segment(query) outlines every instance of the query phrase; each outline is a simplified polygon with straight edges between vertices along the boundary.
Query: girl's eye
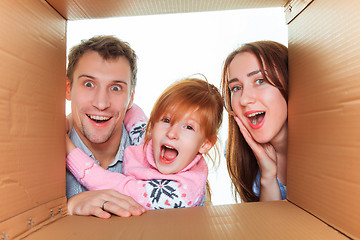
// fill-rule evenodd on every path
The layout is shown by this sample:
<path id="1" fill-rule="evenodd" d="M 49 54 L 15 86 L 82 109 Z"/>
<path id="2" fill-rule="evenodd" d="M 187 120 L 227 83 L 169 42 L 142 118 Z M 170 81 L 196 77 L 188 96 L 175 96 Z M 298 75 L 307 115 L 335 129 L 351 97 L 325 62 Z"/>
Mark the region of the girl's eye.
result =
<path id="1" fill-rule="evenodd" d="M 258 79 L 254 82 L 258 85 L 261 85 L 266 82 L 265 79 Z"/>
<path id="2" fill-rule="evenodd" d="M 166 123 L 170 123 L 170 119 L 166 117 L 163 117 L 161 120 L 161 121 Z"/>
<path id="3" fill-rule="evenodd" d="M 111 87 L 111 90 L 116 92 L 121 90 L 121 87 L 116 85 L 116 86 Z"/>
<path id="4" fill-rule="evenodd" d="M 192 126 L 188 125 L 186 125 L 185 128 L 189 130 L 194 130 L 194 128 Z"/>
<path id="5" fill-rule="evenodd" d="M 91 82 L 85 82 L 84 85 L 85 86 L 89 88 L 95 87 L 93 86 L 95 85 Z"/>
<path id="6" fill-rule="evenodd" d="M 233 86 L 235 87 L 231 87 L 230 90 L 233 94 L 235 92 L 241 90 L 242 90 L 242 86 Z"/>

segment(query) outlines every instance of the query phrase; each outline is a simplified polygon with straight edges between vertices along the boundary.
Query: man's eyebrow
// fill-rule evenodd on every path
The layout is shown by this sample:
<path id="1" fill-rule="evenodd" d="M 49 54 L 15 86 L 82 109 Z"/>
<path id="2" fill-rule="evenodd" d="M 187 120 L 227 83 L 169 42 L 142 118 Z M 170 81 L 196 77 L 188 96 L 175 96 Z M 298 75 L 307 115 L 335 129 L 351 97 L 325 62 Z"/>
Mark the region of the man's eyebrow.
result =
<path id="1" fill-rule="evenodd" d="M 261 70 L 257 69 L 259 70 L 255 70 L 247 74 L 247 77 L 250 77 L 257 74 L 261 72 Z M 235 78 L 230 80 L 229 79 L 228 84 L 230 84 L 234 82 L 239 81 L 239 79 L 237 78 Z"/>
<path id="2" fill-rule="evenodd" d="M 90 75 L 84 74 L 80 75 L 78 78 L 84 77 L 94 79 L 96 78 Z"/>
<path id="3" fill-rule="evenodd" d="M 125 81 L 121 80 L 114 80 L 113 82 L 115 83 L 128 85 L 129 84 Z"/>

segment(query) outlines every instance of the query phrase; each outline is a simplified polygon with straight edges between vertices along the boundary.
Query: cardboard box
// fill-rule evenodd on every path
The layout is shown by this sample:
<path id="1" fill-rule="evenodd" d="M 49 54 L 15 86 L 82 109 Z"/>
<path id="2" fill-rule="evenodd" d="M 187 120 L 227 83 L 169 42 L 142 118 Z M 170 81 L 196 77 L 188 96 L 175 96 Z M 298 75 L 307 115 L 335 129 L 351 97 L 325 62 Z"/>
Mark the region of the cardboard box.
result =
<path id="1" fill-rule="evenodd" d="M 0 233 L 1 239 L 237 239 L 337 239 L 360 238 L 360 141 L 360 127 L 358 120 L 360 113 L 360 0 L 341 1 L 333 0 L 286 0 L 180 1 L 102 0 L 46 0 L 20 1 L 4 0 L 0 2 L 0 68 L 2 75 L 0 82 Z M 202 11 L 271 6 L 283 6 L 289 26 L 289 63 L 290 71 L 288 197 L 286 201 L 240 204 L 182 209 L 150 211 L 140 217 L 122 218 L 116 217 L 106 220 L 91 217 L 67 216 L 65 191 L 65 146 L 64 142 L 65 124 L 64 114 L 66 51 L 66 20 L 179 12 Z"/>

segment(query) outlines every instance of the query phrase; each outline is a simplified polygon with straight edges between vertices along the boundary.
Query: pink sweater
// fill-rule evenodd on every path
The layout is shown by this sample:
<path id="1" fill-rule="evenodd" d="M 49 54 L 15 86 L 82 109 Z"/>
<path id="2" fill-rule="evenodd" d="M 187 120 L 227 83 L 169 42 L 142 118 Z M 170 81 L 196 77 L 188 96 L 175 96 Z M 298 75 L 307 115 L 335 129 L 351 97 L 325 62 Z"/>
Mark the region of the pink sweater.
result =
<path id="1" fill-rule="evenodd" d="M 130 196 L 135 200 L 148 209 L 157 209 L 199 206 L 205 194 L 205 188 L 208 172 L 207 164 L 200 153 L 195 158 L 186 168 L 175 174 L 163 174 L 158 171 L 155 164 L 152 148 L 152 141 L 143 149 L 143 144 L 136 146 L 130 146 L 125 149 L 124 156 L 123 174 L 111 172 L 104 169 L 95 161 L 78 148 L 72 151 L 67 158 L 67 167 L 78 180 L 83 185 L 89 190 L 114 189 L 123 194 Z"/>

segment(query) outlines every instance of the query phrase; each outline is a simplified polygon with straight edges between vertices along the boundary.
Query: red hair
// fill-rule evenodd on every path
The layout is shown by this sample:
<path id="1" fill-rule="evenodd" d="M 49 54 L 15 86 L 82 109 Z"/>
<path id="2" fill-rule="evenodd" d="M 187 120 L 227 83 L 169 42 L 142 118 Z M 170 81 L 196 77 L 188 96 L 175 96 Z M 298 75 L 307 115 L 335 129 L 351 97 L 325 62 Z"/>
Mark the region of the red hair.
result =
<path id="1" fill-rule="evenodd" d="M 195 78 L 188 78 L 174 83 L 165 90 L 157 100 L 154 106 L 149 119 L 146 131 L 145 140 L 145 145 L 151 140 L 151 133 L 154 126 L 164 114 L 169 114 L 173 122 L 179 121 L 186 113 L 193 112 L 200 115 L 200 121 L 201 131 L 204 136 L 214 144 L 216 143 L 218 131 L 222 123 L 223 115 L 223 99 L 217 88 L 213 85 L 208 83 L 207 81 Z"/>

